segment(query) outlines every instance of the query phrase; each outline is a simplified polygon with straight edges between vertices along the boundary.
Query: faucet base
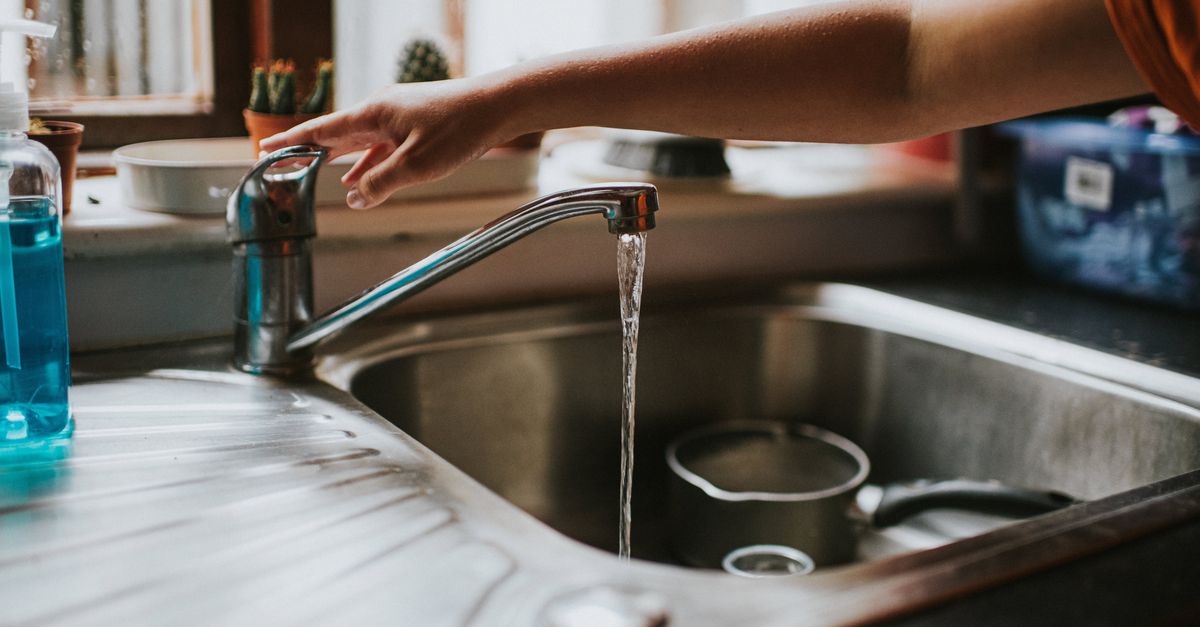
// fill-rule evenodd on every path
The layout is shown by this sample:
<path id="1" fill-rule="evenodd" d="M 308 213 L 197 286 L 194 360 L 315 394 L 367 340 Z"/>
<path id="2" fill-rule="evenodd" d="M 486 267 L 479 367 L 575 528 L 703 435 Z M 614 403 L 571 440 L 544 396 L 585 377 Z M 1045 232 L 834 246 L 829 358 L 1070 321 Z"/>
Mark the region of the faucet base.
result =
<path id="1" fill-rule="evenodd" d="M 292 380 L 310 378 L 313 372 L 314 360 L 305 364 L 293 366 L 282 366 L 255 364 L 251 364 L 235 360 L 233 364 L 235 368 L 246 373 L 259 376 L 266 376 Z"/>
<path id="2" fill-rule="evenodd" d="M 293 378 L 311 372 L 315 364 L 315 359 L 309 348 L 290 352 L 283 348 L 293 325 L 251 325 L 245 320 L 235 320 L 235 349 L 233 363 L 237 369 L 251 374 Z"/>

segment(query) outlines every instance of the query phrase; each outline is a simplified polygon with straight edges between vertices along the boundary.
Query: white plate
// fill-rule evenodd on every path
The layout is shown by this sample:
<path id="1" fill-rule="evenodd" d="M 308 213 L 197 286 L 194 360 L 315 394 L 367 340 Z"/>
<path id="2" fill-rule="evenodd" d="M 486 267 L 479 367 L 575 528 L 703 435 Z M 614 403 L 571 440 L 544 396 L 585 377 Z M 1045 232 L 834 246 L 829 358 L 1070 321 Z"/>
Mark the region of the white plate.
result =
<path id="1" fill-rule="evenodd" d="M 113 154 L 122 196 L 130 207 L 149 211 L 189 214 L 219 214 L 225 212 L 227 198 L 244 174 L 256 163 L 248 138 L 217 138 L 213 139 L 169 140 L 131 144 L 117 149 Z M 443 179 L 402 189 L 391 198 L 418 198 L 522 191 L 536 184 L 539 154 L 537 150 L 494 150 Z M 319 205 L 343 204 L 346 192 L 339 180 L 356 160 L 357 155 L 346 155 L 324 165 L 318 179 L 315 202 Z"/>

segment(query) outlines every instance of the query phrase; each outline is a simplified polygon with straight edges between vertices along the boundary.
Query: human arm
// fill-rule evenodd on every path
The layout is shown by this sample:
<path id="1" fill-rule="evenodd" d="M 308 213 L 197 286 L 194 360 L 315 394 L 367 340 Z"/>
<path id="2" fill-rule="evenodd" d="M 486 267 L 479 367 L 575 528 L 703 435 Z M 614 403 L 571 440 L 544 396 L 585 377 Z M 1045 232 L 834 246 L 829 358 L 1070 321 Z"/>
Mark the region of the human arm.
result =
<path id="1" fill-rule="evenodd" d="M 454 81 L 389 87 L 361 105 L 303 125 L 264 142 L 264 150 L 306 142 L 328 145 L 337 153 L 370 148 L 343 181 L 354 188 L 347 200 L 353 206 L 373 206 L 399 187 L 443 176 L 498 143 L 525 132 L 584 125 L 647 129 L 715 137 L 840 142 L 891 141 L 1020 116 L 1034 112 L 1131 95 L 1147 91 L 1114 34 L 1102 0 L 854 0 L 792 10 L 626 44 L 571 52 L 524 63 L 492 74 Z"/>

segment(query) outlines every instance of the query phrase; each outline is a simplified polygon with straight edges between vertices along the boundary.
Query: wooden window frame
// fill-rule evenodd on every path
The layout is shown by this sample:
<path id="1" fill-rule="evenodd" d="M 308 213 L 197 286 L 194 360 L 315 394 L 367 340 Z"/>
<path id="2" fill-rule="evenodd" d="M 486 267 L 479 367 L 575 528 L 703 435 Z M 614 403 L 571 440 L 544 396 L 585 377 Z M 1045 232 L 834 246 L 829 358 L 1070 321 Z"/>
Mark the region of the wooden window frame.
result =
<path id="1" fill-rule="evenodd" d="M 88 149 L 111 148 L 135 142 L 175 138 L 232 136 L 245 134 L 241 111 L 249 97 L 248 69 L 251 65 L 251 31 L 248 4 L 242 0 L 209 0 L 212 24 L 213 100 L 208 112 L 185 114 L 90 115 L 51 114 L 53 118 L 82 123 L 85 127 L 83 148 Z"/>

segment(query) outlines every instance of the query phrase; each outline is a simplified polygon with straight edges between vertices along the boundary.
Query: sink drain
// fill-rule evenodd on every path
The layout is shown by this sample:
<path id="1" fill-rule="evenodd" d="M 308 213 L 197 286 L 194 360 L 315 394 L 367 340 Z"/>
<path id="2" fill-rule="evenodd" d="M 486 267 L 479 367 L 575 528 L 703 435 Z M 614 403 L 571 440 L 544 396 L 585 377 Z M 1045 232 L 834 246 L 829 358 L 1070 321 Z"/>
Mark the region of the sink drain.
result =
<path id="1" fill-rule="evenodd" d="M 727 554 L 722 561 L 723 569 L 732 574 L 752 578 L 762 578 L 807 575 L 815 570 L 815 564 L 812 558 L 803 552 L 790 547 L 778 545 L 753 545 L 736 549 Z"/>

